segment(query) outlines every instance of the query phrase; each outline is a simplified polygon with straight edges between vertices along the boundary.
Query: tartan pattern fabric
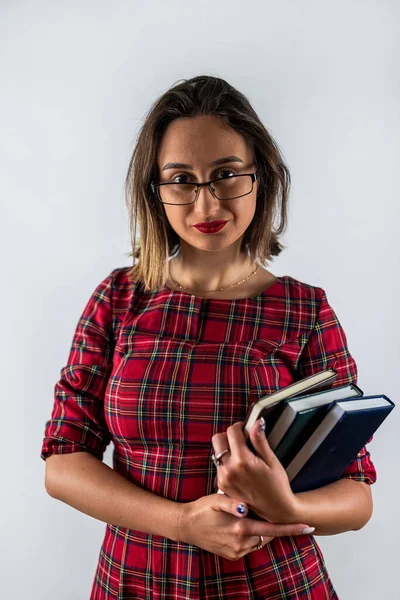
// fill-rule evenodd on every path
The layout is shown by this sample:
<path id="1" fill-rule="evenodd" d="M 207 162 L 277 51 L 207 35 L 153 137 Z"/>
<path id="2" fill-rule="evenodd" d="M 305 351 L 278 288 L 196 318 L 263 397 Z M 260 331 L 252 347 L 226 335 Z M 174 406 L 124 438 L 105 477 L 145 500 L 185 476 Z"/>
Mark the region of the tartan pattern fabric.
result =
<path id="1" fill-rule="evenodd" d="M 348 349 L 346 336 L 322 289 L 284 275 L 265 291 L 253 297 L 233 300 L 203 299 L 185 292 L 160 288 L 157 292 L 145 293 L 141 285 L 130 281 L 127 267 L 115 269 L 96 287 L 78 321 L 67 363 L 55 388 L 52 416 L 46 423 L 41 453 L 43 461 L 51 454 L 88 451 L 101 460 L 108 443 L 113 442 L 113 468 L 130 481 L 160 496 L 180 502 L 189 502 L 214 492 L 213 483 L 215 468 L 211 460 L 212 435 L 245 418 L 248 408 L 260 395 L 270 393 L 305 376 L 331 366 L 339 371 L 334 387 L 357 381 L 357 366 Z M 308 535 L 274 538 L 271 542 L 236 561 L 230 561 L 190 544 L 107 524 L 90 595 L 91 600 L 121 599 L 166 600 L 281 599 L 300 600 L 338 599 L 315 537 Z M 342 476 L 373 484 L 376 479 L 376 471 L 365 446 Z"/>

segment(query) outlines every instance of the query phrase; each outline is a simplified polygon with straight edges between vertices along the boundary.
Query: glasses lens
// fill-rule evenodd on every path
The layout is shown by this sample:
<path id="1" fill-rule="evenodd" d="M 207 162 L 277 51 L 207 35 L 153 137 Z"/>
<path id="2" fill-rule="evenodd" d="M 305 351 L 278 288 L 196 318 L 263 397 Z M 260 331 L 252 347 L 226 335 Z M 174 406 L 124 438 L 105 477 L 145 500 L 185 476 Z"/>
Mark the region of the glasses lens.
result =
<path id="1" fill-rule="evenodd" d="M 224 200 L 233 199 L 247 194 L 252 191 L 252 181 L 251 176 L 247 175 L 235 176 L 228 177 L 215 181 L 211 184 L 214 190 L 214 193 L 218 199 Z"/>
<path id="2" fill-rule="evenodd" d="M 214 181 L 211 185 L 217 198 L 221 200 L 227 200 L 236 198 L 251 193 L 253 185 L 251 175 L 244 175 L 242 176 L 232 176 Z M 176 204 L 186 204 L 194 202 L 196 191 L 196 185 L 187 183 L 174 183 L 166 185 L 160 185 L 158 189 L 161 201 L 165 203 Z"/>
<path id="3" fill-rule="evenodd" d="M 182 183 L 176 183 L 172 184 L 164 185 L 159 186 L 159 194 L 162 202 L 174 204 L 183 204 L 192 203 L 195 198 L 196 186 L 192 184 Z"/>

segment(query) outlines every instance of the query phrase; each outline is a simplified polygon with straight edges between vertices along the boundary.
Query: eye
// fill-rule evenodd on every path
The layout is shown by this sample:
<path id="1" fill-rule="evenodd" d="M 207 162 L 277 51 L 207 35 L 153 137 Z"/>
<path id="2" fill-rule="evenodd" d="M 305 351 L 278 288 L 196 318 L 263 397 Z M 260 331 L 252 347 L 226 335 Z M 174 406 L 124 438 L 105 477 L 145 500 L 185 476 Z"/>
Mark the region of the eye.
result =
<path id="1" fill-rule="evenodd" d="M 223 169 L 219 171 L 219 174 L 224 173 L 232 173 L 230 174 L 235 175 L 235 173 L 229 169 Z M 220 177 L 223 178 L 227 178 L 225 175 L 224 177 Z"/>
<path id="2" fill-rule="evenodd" d="M 188 182 L 186 178 L 189 176 L 186 174 L 178 174 L 173 177 L 171 181 L 177 183 L 186 183 Z M 177 179 L 178 177 L 178 181 Z"/>
<path id="3" fill-rule="evenodd" d="M 184 174 L 178 174 L 174 175 L 171 181 L 175 183 L 188 183 L 190 179 L 190 175 L 182 173 Z M 213 179 L 220 179 L 218 178 L 224 179 L 232 176 L 228 174 L 236 175 L 235 174 L 235 172 L 229 169 L 222 169 L 218 171 L 217 170 L 216 174 L 222 174 L 224 175 L 221 177 L 214 176 Z"/>

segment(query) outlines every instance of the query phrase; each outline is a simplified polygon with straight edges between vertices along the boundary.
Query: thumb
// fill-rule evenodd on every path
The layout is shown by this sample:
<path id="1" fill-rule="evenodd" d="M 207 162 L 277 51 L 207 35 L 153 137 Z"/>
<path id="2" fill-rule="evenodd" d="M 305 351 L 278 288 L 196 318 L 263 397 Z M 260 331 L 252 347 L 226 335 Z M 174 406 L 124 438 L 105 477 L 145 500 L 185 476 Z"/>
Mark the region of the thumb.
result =
<path id="1" fill-rule="evenodd" d="M 224 494 L 214 494 L 214 500 L 213 509 L 219 511 L 228 513 L 236 517 L 242 518 L 246 516 L 248 512 L 248 508 L 247 504 L 239 500 L 230 497 Z"/>
<path id="2" fill-rule="evenodd" d="M 276 456 L 269 444 L 267 438 L 265 434 L 265 421 L 263 417 L 262 417 L 256 421 L 251 429 L 250 434 L 251 441 L 254 448 L 259 456 L 268 464 L 272 464 L 276 460 Z"/>

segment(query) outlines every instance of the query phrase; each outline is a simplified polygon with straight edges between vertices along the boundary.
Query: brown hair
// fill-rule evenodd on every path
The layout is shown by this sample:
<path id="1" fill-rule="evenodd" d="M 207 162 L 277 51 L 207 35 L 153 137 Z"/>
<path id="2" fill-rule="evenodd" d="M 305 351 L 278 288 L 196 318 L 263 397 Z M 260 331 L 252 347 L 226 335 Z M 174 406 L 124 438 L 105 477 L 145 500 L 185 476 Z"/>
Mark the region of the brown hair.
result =
<path id="1" fill-rule="evenodd" d="M 166 283 L 169 275 L 168 259 L 180 249 L 180 238 L 169 224 L 162 203 L 152 195 L 150 182 L 158 179 L 157 154 L 162 135 L 169 123 L 178 118 L 193 117 L 200 115 L 217 116 L 244 138 L 253 151 L 257 170 L 258 188 L 255 214 L 242 239 L 241 252 L 247 252 L 253 261 L 263 264 L 279 254 L 285 246 L 278 241 L 279 236 L 287 227 L 287 204 L 290 185 L 290 174 L 277 144 L 259 119 L 247 98 L 226 81 L 217 77 L 202 75 L 178 83 L 166 91 L 150 108 L 141 127 L 133 154 L 130 161 L 125 183 L 126 199 L 129 211 L 129 221 L 132 250 L 128 255 L 138 260 L 128 273 L 132 281 L 141 281 L 146 292 L 155 291 Z M 140 241 L 136 239 L 137 221 L 140 228 Z M 278 223 L 274 229 L 274 220 L 278 215 Z"/>

